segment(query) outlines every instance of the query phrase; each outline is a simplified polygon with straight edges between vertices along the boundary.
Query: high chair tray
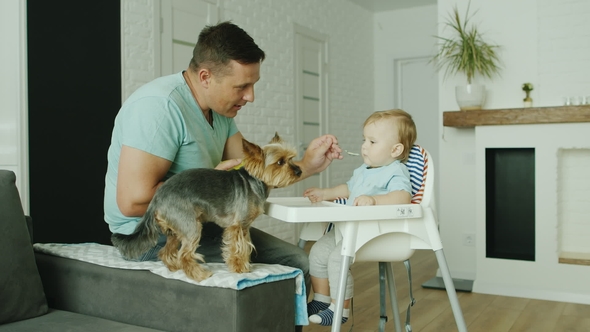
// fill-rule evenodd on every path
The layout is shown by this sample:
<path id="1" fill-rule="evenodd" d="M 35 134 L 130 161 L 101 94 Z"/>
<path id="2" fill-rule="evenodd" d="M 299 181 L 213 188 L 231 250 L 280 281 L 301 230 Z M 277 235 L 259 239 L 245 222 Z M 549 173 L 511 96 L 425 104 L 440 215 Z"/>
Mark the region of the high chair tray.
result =
<path id="1" fill-rule="evenodd" d="M 422 211 L 419 205 L 414 204 L 392 205 L 364 206 L 350 206 L 324 201 L 316 203 L 311 203 L 306 197 L 268 197 L 265 208 L 268 216 L 287 222 L 295 223 L 312 222 L 336 222 L 355 221 L 378 220 L 396 219 L 405 218 L 418 218 L 422 216 Z"/>

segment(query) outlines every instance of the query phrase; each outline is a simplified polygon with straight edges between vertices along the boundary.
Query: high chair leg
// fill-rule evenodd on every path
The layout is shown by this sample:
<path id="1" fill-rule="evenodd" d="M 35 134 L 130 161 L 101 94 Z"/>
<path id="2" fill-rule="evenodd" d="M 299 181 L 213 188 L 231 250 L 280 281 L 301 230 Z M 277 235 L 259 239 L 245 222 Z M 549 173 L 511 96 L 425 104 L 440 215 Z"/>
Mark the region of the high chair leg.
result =
<path id="1" fill-rule="evenodd" d="M 411 271 L 411 267 L 409 259 L 404 261 L 404 264 L 406 268 L 408 276 L 409 284 L 409 290 L 410 302 L 408 305 L 406 313 L 406 322 L 405 324 L 406 332 L 412 332 L 412 329 L 410 323 L 411 312 L 411 308 L 415 303 L 416 302 L 414 297 L 413 296 L 413 289 Z"/>
<path id="2" fill-rule="evenodd" d="M 435 251 L 440 270 L 445 286 L 446 291 L 449 299 L 454 316 L 459 332 L 467 332 L 466 326 L 460 305 L 458 300 L 453 281 L 451 277 L 444 253 L 442 249 L 440 249 Z"/>
<path id="3" fill-rule="evenodd" d="M 401 323 L 397 298 L 397 292 L 394 277 L 392 263 L 390 262 L 385 263 L 379 262 L 380 268 L 382 264 L 383 264 L 386 275 L 389 288 L 389 295 L 393 313 L 394 319 L 395 331 L 401 332 Z"/>
<path id="4" fill-rule="evenodd" d="M 380 316 L 379 323 L 379 332 L 384 332 L 386 321 L 387 323 L 386 309 L 385 286 L 386 288 L 385 271 L 385 262 L 379 262 L 379 274 L 380 296 L 380 309 L 379 318 Z"/>
<path id="5" fill-rule="evenodd" d="M 307 241 L 302 239 L 299 239 L 298 246 L 303 249 L 304 249 L 305 245 Z"/>

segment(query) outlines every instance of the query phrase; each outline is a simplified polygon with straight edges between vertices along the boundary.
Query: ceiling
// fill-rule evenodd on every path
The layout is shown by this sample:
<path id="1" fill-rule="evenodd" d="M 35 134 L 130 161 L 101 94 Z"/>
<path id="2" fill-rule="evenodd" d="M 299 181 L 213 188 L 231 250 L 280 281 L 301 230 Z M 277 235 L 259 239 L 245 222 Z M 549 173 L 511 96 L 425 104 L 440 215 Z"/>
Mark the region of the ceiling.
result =
<path id="1" fill-rule="evenodd" d="M 429 5 L 433 5 L 437 4 L 437 0 L 349 0 L 352 2 L 373 12 L 389 11 L 394 10 Z"/>

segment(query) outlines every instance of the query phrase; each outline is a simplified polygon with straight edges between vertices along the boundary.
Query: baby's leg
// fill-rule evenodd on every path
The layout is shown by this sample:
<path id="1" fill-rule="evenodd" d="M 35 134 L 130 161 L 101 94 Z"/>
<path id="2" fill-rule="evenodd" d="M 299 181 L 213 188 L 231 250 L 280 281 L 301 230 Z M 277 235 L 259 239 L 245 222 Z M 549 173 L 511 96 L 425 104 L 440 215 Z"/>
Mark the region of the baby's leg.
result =
<path id="1" fill-rule="evenodd" d="M 307 304 L 308 317 L 328 308 L 331 302 L 329 281 L 328 276 L 328 261 L 331 253 L 334 249 L 336 245 L 334 235 L 335 231 L 331 231 L 320 238 L 311 248 L 309 257 L 310 265 L 311 282 L 314 295 L 313 300 Z"/>
<path id="2" fill-rule="evenodd" d="M 338 291 L 338 283 L 339 283 L 342 258 L 341 255 L 341 243 L 340 243 L 334 247 L 334 248 L 330 254 L 328 260 L 328 276 L 330 292 L 334 297 Z M 331 303 L 328 308 L 316 314 L 309 317 L 310 322 L 326 326 L 332 325 L 335 307 L 335 301 L 340 301 L 342 300 L 333 297 Z M 354 281 L 350 271 L 348 271 L 347 283 L 345 291 L 345 295 L 344 308 L 341 322 L 344 323 L 348 320 L 349 313 L 350 299 L 352 298 Z"/>

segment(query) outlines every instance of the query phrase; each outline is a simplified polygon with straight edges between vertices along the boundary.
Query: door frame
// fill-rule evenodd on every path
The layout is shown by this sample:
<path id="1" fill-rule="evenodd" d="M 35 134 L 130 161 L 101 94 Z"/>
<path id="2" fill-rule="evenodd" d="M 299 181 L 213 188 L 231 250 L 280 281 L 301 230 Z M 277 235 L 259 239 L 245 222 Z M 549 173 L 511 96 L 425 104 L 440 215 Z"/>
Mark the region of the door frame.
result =
<path id="1" fill-rule="evenodd" d="M 402 70 L 403 65 L 414 62 L 430 61 L 431 56 L 414 56 L 416 57 L 398 58 L 394 59 L 394 64 L 393 66 L 394 70 L 393 74 L 394 80 L 393 84 L 394 96 L 393 104 L 395 108 L 402 108 L 402 83 L 401 85 L 403 71 Z"/>
<path id="2" fill-rule="evenodd" d="M 168 3 L 173 0 L 153 0 L 152 13 L 153 17 L 154 45 L 153 51 L 154 67 L 154 78 L 162 76 L 165 68 L 167 73 L 171 72 L 172 61 L 172 22 L 168 20 L 164 21 L 164 16 L 169 17 L 172 15 L 170 11 L 173 6 Z M 198 0 L 200 1 L 209 3 L 216 6 L 217 10 L 217 17 L 219 22 L 224 21 L 224 9 L 223 4 L 224 0 Z"/>
<path id="3" fill-rule="evenodd" d="M 294 51 L 293 55 L 295 60 L 293 69 L 295 81 L 294 83 L 295 95 L 294 101 L 295 142 L 297 142 L 298 152 L 300 152 L 303 143 L 302 130 L 302 116 L 301 111 L 302 103 L 299 97 L 302 93 L 299 84 L 299 78 L 302 70 L 298 61 L 297 53 L 299 49 L 297 34 L 313 39 L 322 44 L 322 54 L 323 52 L 322 66 L 320 69 L 320 85 L 321 89 L 320 102 L 320 124 L 319 133 L 325 133 L 329 132 L 329 119 L 328 112 L 329 108 L 328 87 L 329 82 L 328 59 L 328 36 L 293 22 Z M 322 187 L 329 186 L 329 169 L 327 169 L 319 174 L 320 178 L 320 183 Z M 297 190 L 302 191 L 298 183 Z"/>
<path id="4" fill-rule="evenodd" d="M 328 46 L 328 35 L 323 34 L 293 22 L 293 54 L 294 64 L 293 68 L 294 86 L 294 104 L 295 142 L 297 142 L 297 151 L 302 153 L 304 144 L 303 133 L 303 125 L 302 102 L 301 97 L 303 92 L 300 86 L 303 70 L 300 64 L 300 58 L 298 55 L 300 48 L 298 35 L 314 40 L 321 44 L 320 48 L 322 53 L 321 65 L 319 72 L 320 76 L 320 80 L 319 84 L 320 88 L 319 132 L 320 134 L 329 132 L 329 98 L 328 89 L 329 85 Z M 320 187 L 329 187 L 330 172 L 329 168 L 318 174 Z M 294 239 L 300 239 L 301 230 L 306 224 L 296 224 L 294 228 Z M 301 194 L 304 190 L 302 181 L 295 184 L 295 190 Z"/>

